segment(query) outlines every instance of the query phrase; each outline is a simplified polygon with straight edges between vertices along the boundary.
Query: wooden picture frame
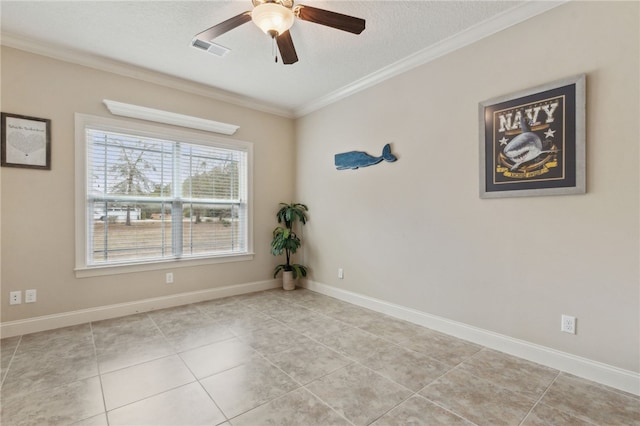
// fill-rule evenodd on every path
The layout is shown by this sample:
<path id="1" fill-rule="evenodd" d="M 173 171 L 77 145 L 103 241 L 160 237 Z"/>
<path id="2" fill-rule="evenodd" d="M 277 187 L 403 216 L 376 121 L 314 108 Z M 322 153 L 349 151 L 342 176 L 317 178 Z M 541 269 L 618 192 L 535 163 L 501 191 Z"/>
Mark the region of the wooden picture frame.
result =
<path id="1" fill-rule="evenodd" d="M 51 170 L 51 119 L 46 119 L 2 112 L 0 116 L 1 166 Z"/>
<path id="2" fill-rule="evenodd" d="M 586 76 L 582 74 L 479 103 L 480 141 L 480 198 L 489 198 L 581 194 L 586 193 L 585 156 L 585 84 Z"/>

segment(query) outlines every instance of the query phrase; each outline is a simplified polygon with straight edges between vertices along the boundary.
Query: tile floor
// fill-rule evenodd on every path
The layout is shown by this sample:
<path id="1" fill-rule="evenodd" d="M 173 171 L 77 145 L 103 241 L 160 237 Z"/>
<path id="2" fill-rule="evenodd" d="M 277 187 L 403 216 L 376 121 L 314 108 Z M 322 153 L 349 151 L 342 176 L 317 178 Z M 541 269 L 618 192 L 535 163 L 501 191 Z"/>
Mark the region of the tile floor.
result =
<path id="1" fill-rule="evenodd" d="M 0 422 L 3 426 L 26 425 L 302 425 L 640 425 L 640 398 L 548 368 L 306 290 L 289 291 L 271 290 L 1 340 L 2 404 Z"/>

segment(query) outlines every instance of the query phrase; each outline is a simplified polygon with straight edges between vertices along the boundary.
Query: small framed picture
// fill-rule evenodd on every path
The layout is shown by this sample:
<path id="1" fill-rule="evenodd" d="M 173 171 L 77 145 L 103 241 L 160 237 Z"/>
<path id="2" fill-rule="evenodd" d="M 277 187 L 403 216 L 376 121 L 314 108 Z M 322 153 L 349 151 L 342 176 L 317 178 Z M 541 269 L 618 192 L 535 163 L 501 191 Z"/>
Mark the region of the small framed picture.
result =
<path id="1" fill-rule="evenodd" d="M 479 104 L 480 138 L 480 198 L 490 198 L 576 194 L 585 193 L 585 75 L 583 74 L 485 101 Z"/>
<path id="2" fill-rule="evenodd" d="M 1 117 L 0 137 L 1 141 L 1 165 L 7 167 L 16 167 L 51 170 L 51 120 L 2 112 Z"/>

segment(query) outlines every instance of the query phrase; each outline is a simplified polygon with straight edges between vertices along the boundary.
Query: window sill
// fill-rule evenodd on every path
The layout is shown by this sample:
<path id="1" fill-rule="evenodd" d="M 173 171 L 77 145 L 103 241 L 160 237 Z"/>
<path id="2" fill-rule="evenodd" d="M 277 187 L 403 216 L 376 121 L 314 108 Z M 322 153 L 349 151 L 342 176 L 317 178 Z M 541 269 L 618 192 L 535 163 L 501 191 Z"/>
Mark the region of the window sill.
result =
<path id="1" fill-rule="evenodd" d="M 86 266 L 77 267 L 74 269 L 76 278 L 83 278 L 140 272 L 170 269 L 181 267 L 189 267 L 213 264 L 248 261 L 253 260 L 254 253 L 248 253 L 244 254 L 238 254 L 222 256 L 184 259 L 178 259 L 155 261 L 141 263 L 97 266 L 88 267 Z"/>

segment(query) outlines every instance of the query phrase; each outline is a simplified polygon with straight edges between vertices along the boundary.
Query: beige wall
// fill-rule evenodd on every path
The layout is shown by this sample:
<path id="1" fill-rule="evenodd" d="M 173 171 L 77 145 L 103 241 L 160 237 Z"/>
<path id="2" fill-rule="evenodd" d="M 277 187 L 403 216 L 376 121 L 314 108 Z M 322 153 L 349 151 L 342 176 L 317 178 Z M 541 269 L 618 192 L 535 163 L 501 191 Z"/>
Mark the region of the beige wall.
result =
<path id="1" fill-rule="evenodd" d="M 633 371 L 640 371 L 639 210 L 639 3 L 572 2 L 308 115 L 297 121 L 298 199 L 309 204 L 311 218 L 305 230 L 305 262 L 312 267 L 311 280 Z M 587 73 L 587 195 L 481 200 L 478 194 L 478 102 L 580 73 Z M 333 155 L 356 149 L 376 155 L 390 141 L 399 161 L 353 171 L 335 171 Z M 570 335 L 559 331 L 561 313 L 578 317 L 578 335 Z M 344 268 L 344 280 L 337 279 L 337 268 Z"/>
<path id="2" fill-rule="evenodd" d="M 2 47 L 2 111 L 52 119 L 52 171 L 45 171 L 2 167 L 1 172 L 2 263 L 1 268 L 2 322 L 34 317 L 218 287 L 269 280 L 277 260 L 268 250 L 278 202 L 292 199 L 294 170 L 273 165 L 293 163 L 294 130 L 292 120 L 228 104 L 145 82 L 35 55 L 11 48 Z M 163 281 L 166 270 L 77 279 L 74 274 L 74 112 L 111 117 L 102 102 L 104 98 L 240 125 L 233 138 L 254 143 L 254 245 L 256 254 L 253 261 L 171 269 L 175 278 L 174 284 L 168 285 Z M 38 303 L 9 306 L 7 302 L 9 291 L 31 289 L 38 290 Z"/>

